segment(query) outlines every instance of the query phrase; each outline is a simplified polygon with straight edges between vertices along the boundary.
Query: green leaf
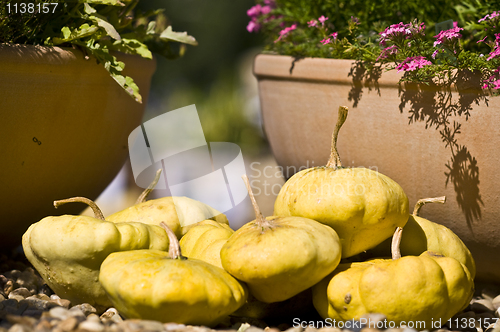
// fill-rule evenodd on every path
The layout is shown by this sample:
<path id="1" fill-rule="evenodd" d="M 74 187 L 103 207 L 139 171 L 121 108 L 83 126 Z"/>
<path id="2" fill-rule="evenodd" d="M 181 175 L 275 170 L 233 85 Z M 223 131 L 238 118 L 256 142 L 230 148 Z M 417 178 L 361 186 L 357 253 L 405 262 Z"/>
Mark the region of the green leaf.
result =
<path id="1" fill-rule="evenodd" d="M 84 9 L 85 13 L 90 14 L 88 15 L 96 13 L 96 10 L 86 3 L 84 3 Z"/>
<path id="2" fill-rule="evenodd" d="M 160 38 L 163 40 L 171 41 L 175 41 L 195 46 L 199 44 L 198 43 L 195 39 L 195 38 L 187 34 L 187 32 L 181 32 L 183 33 L 171 31 L 173 27 L 169 26 L 161 33 Z"/>
<path id="3" fill-rule="evenodd" d="M 113 42 L 113 49 L 119 51 L 130 54 L 136 54 L 140 55 L 145 58 L 152 59 L 152 54 L 146 45 L 134 39 L 122 38 L 120 41 Z"/>
<path id="4" fill-rule="evenodd" d="M 83 24 L 77 29 L 71 29 L 67 27 L 62 27 L 61 31 L 63 35 L 63 38 L 54 37 L 52 41 L 54 45 L 58 45 L 67 42 L 89 36 L 93 34 L 100 29 L 95 25 L 90 26 L 87 24 Z"/>
<path id="5" fill-rule="evenodd" d="M 153 35 L 155 34 L 156 22 L 154 21 L 150 21 L 152 22 L 149 22 L 146 32 L 146 34 Z"/>
<path id="6" fill-rule="evenodd" d="M 119 34 L 114 27 L 114 26 L 105 20 L 100 18 L 96 16 L 90 16 L 89 19 L 96 23 L 99 26 L 105 30 L 109 36 L 116 40 L 120 40 L 121 38 Z"/>

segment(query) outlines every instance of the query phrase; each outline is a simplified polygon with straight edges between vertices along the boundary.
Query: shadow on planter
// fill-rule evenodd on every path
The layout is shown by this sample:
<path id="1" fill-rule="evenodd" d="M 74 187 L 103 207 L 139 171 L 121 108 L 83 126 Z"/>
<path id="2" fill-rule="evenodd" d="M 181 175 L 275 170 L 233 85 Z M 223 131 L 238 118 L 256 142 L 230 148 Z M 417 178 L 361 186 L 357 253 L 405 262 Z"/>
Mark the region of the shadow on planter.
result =
<path id="1" fill-rule="evenodd" d="M 451 157 L 445 165 L 446 185 L 453 184 L 456 195 L 456 200 L 465 216 L 469 230 L 472 232 L 472 222 L 481 220 L 481 207 L 484 206 L 479 188 L 479 170 L 477 160 L 465 145 L 461 145 L 459 140 L 463 121 L 468 121 L 474 105 L 488 104 L 488 96 L 481 87 L 481 78 L 479 74 L 466 70 L 454 73 L 451 77 L 440 77 L 434 82 L 428 84 L 406 83 L 399 84 L 398 94 L 400 98 L 399 110 L 403 114 L 405 109 L 409 109 L 408 124 L 420 122 L 425 123 L 425 128 L 437 130 L 445 147 L 449 149 Z M 381 97 L 379 81 L 384 70 L 380 65 L 367 70 L 363 62 L 353 62 L 348 77 L 352 78 L 351 88 L 347 99 L 352 102 L 355 109 L 362 98 L 363 90 L 374 91 Z M 458 99 L 452 96 L 458 94 Z"/>

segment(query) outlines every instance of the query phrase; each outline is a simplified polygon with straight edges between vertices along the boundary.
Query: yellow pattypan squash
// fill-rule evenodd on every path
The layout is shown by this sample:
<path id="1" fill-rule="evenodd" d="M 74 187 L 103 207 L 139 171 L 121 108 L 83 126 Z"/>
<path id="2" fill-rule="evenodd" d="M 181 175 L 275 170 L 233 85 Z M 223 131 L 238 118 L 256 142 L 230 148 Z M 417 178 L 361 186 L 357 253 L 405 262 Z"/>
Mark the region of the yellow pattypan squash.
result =
<path id="1" fill-rule="evenodd" d="M 405 224 L 400 247 L 401 255 L 405 256 L 410 255 L 419 255 L 426 251 L 431 251 L 439 253 L 445 256 L 454 258 L 466 266 L 470 273 L 472 278 L 475 278 L 476 270 L 475 262 L 471 253 L 467 247 L 455 233 L 445 226 L 438 224 L 418 216 L 420 209 L 424 204 L 433 202 L 444 203 L 447 197 L 442 197 L 422 199 L 416 203 L 413 214 L 409 218 L 406 226 Z M 368 251 L 368 255 L 385 256 L 390 256 L 390 239 L 385 241 L 372 250 Z"/>
<path id="2" fill-rule="evenodd" d="M 408 199 L 402 188 L 387 176 L 366 168 L 342 168 L 336 145 L 338 133 L 347 116 L 347 107 L 339 107 L 339 119 L 333 134 L 331 156 L 326 167 L 317 167 L 301 171 L 292 176 L 281 189 L 277 197 L 274 208 L 274 215 L 283 216 L 297 216 L 312 219 L 332 227 L 338 233 L 342 246 L 342 258 L 350 257 L 374 247 L 391 236 L 396 227 L 403 227 L 407 221 L 409 216 Z"/>
<path id="3" fill-rule="evenodd" d="M 70 300 L 72 304 L 89 303 L 101 312 L 112 305 L 98 280 L 100 265 L 108 255 L 114 252 L 141 249 L 150 249 L 167 250 L 169 243 L 167 235 L 161 227 L 134 222 L 113 223 L 104 220 L 101 212 L 93 202 L 84 198 L 79 197 L 71 199 L 53 202 L 57 206 L 69 202 L 84 202 L 90 205 L 94 210 L 96 217 L 62 215 L 64 216 L 47 217 L 36 223 L 31 225 L 22 238 L 23 249 L 26 256 L 50 288 L 61 297 Z"/>
<path id="4" fill-rule="evenodd" d="M 123 252 L 111 254 L 102 264 L 99 280 L 109 296 L 113 304 L 121 314 L 128 318 L 136 318 L 195 325 L 201 325 L 214 326 L 222 319 L 236 310 L 246 302 L 247 292 L 243 285 L 222 269 L 200 260 L 186 258 L 182 256 L 176 236 L 165 224 L 161 223 L 165 228 L 170 239 L 169 253 L 156 250 L 142 250 Z"/>
<path id="5" fill-rule="evenodd" d="M 338 236 L 333 229 L 310 219 L 298 217 L 275 217 L 264 218 L 261 213 L 252 194 L 248 178 L 244 177 L 257 216 L 256 220 L 248 223 L 235 232 L 221 249 L 221 258 L 224 269 L 238 279 L 247 283 L 253 296 L 261 301 L 269 303 L 286 300 L 314 285 L 335 269 L 341 259 L 341 248 Z"/>
<path id="6" fill-rule="evenodd" d="M 393 259 L 377 259 L 365 262 L 341 264 L 338 269 L 322 281 L 313 287 L 313 301 L 316 308 L 322 317 L 343 321 L 359 319 L 364 315 L 370 313 L 380 313 L 385 315 L 390 322 L 394 322 L 394 326 L 410 322 L 420 330 L 436 328 L 436 322 L 444 323 L 454 315 L 467 306 L 473 294 L 474 288 L 474 283 L 467 268 L 454 258 L 446 257 L 439 254 L 427 251 L 419 256 L 406 256 L 401 258 L 396 249 Z M 394 236 L 393 247 L 398 247 L 402 229 L 398 228 Z"/>
<path id="7" fill-rule="evenodd" d="M 161 222 L 165 222 L 169 228 L 173 230 L 179 240 L 192 227 L 196 224 L 204 220 L 210 219 L 222 224 L 230 225 L 225 215 L 213 208 L 203 203 L 187 197 L 167 197 L 146 201 L 146 199 L 157 183 L 160 177 L 161 170 L 158 170 L 154 180 L 138 199 L 135 205 L 110 215 L 106 219 L 112 222 L 134 221 L 148 224 L 157 225 Z"/>
<path id="8" fill-rule="evenodd" d="M 183 255 L 187 257 L 201 260 L 223 269 L 220 257 L 220 250 L 234 232 L 228 225 L 219 223 L 212 220 L 204 220 L 193 227 L 181 238 L 180 245 Z"/>

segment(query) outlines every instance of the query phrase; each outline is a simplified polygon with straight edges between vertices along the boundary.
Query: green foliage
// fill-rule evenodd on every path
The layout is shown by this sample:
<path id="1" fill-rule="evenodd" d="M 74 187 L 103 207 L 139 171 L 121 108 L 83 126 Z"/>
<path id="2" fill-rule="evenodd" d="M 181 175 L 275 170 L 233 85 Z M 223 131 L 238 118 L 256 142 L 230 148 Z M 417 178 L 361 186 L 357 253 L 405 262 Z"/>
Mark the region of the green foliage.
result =
<path id="1" fill-rule="evenodd" d="M 185 32 L 181 33 L 172 31 L 171 26 L 167 24 L 167 19 L 161 10 L 152 10 L 145 13 L 135 9 L 140 0 L 75 0 L 71 1 L 51 0 L 41 0 L 33 1 L 34 10 L 28 10 L 24 7 L 27 2 L 20 0 L 7 0 L 4 4 L 0 5 L 0 43 L 56 46 L 72 46 L 81 49 L 86 56 L 91 55 L 106 68 L 115 81 L 131 96 L 138 102 L 143 102 L 138 87 L 131 78 L 122 74 L 125 64 L 117 59 L 111 51 L 118 51 L 130 54 L 136 54 L 146 58 L 152 59 L 152 51 L 171 59 L 181 56 L 185 50 L 185 44 L 197 45 L 196 40 Z M 171 43 L 181 43 L 177 51 L 171 48 Z M 46 12 L 41 11 L 45 8 L 50 9 Z"/>

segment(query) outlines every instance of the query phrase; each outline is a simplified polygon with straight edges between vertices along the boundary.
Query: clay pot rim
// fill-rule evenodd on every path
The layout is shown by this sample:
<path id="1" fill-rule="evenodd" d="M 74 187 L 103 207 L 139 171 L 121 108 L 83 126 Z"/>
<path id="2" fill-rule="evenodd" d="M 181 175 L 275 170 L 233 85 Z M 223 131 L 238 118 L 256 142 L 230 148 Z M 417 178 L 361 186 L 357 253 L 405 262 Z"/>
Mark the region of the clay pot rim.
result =
<path id="1" fill-rule="evenodd" d="M 39 66 L 40 65 L 47 65 L 77 67 L 87 70 L 92 68 L 96 68 L 96 59 L 90 55 L 86 59 L 83 52 L 77 48 L 53 46 L 18 44 L 14 44 L 0 43 L 0 53 L 2 60 L 13 64 Z M 143 58 L 142 56 L 113 51 L 111 54 L 115 55 L 119 60 L 131 65 L 125 68 L 125 74 L 134 67 L 140 67 L 139 71 L 146 75 L 151 75 L 156 71 L 157 61 L 155 56 L 151 59 Z M 93 75 L 92 70 L 88 74 Z M 101 64 L 98 67 L 104 68 Z"/>
<path id="2" fill-rule="evenodd" d="M 372 80 L 367 80 L 366 77 L 360 79 L 352 77 L 351 71 L 357 60 L 344 59 L 322 58 L 314 58 L 310 57 L 302 58 L 295 58 L 291 56 L 270 54 L 265 54 L 261 53 L 256 56 L 254 61 L 253 72 L 258 80 L 268 79 L 279 80 L 285 80 L 309 82 L 350 85 L 357 84 L 368 86 L 388 87 L 397 88 L 401 86 L 399 82 L 405 73 L 392 70 L 382 69 L 382 74 L 376 81 Z M 478 88 L 477 84 L 463 83 L 459 83 L 461 90 L 479 92 L 490 95 L 489 91 Z M 426 84 L 410 83 L 401 84 L 406 88 L 412 86 L 421 89 L 435 89 Z M 457 90 L 456 84 L 452 84 L 451 89 Z"/>

